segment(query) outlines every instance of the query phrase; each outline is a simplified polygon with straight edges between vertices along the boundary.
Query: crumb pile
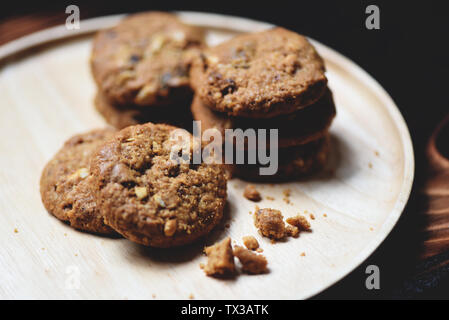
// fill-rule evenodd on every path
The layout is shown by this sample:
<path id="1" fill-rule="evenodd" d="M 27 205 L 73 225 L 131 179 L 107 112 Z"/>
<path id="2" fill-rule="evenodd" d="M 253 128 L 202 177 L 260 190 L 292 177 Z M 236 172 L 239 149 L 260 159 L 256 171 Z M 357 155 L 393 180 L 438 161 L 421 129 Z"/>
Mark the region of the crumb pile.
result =
<path id="1" fill-rule="evenodd" d="M 234 257 L 237 257 L 241 265 L 241 272 L 249 274 L 260 274 L 268 272 L 267 265 L 268 263 L 265 257 L 241 246 L 235 245 L 233 249 L 231 243 L 231 238 L 228 237 L 223 240 L 211 246 L 205 248 L 205 252 L 208 258 L 206 265 L 201 265 L 206 275 L 218 277 L 225 276 L 235 276 L 237 270 L 234 261 Z M 253 246 L 255 241 L 257 243 L 256 239 L 252 237 Z M 245 245 L 249 239 L 244 239 Z"/>

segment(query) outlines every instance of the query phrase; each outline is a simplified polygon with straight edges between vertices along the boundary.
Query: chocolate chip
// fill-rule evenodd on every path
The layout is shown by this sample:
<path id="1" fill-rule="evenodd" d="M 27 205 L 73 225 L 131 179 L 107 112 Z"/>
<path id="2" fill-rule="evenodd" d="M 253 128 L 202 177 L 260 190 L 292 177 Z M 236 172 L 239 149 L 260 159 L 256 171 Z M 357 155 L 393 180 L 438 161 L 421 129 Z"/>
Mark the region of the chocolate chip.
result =
<path id="1" fill-rule="evenodd" d="M 235 81 L 231 79 L 225 79 L 224 81 L 227 85 L 221 90 L 221 94 L 224 96 L 231 93 L 235 92 L 237 89 L 237 87 Z"/>
<path id="2" fill-rule="evenodd" d="M 129 59 L 130 63 L 134 64 L 135 63 L 139 62 L 141 58 L 142 57 L 136 54 L 132 54 L 134 55 L 131 55 Z"/>
<path id="3" fill-rule="evenodd" d="M 202 62 L 203 66 L 203 71 L 206 71 L 208 68 L 209 67 L 207 61 L 207 57 L 202 53 L 200 53 L 200 58 Z"/>

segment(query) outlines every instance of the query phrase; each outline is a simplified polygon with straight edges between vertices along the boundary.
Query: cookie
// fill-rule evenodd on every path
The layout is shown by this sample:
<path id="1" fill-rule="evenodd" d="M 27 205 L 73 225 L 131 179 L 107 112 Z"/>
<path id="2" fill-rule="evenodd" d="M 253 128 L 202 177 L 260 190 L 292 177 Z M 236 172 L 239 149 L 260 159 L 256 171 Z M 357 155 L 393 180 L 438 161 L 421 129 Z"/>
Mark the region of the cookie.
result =
<path id="1" fill-rule="evenodd" d="M 225 112 L 232 116 L 237 116 L 255 118 L 266 118 L 294 112 L 317 101 L 325 92 L 327 83 L 324 62 L 313 47 L 305 37 L 282 28 L 274 28 L 263 32 L 240 35 L 216 46 L 204 50 L 200 57 L 195 60 L 191 70 L 191 82 L 195 92 L 204 103 L 219 112 Z"/>
<path id="2" fill-rule="evenodd" d="M 48 162 L 43 171 L 40 181 L 40 189 L 42 201 L 46 209 L 60 220 L 68 222 L 72 227 L 81 230 L 95 233 L 106 234 L 116 234 L 112 229 L 104 224 L 103 217 L 97 208 L 96 204 L 95 195 L 92 191 L 92 177 L 89 170 L 90 159 L 96 148 L 114 135 L 114 129 L 100 129 L 77 135 L 69 139 L 52 159 Z"/>
<path id="3" fill-rule="evenodd" d="M 96 180 L 94 184 L 97 195 L 98 205 L 105 218 L 105 222 L 125 237 L 140 244 L 157 247 L 169 247 L 187 244 L 208 233 L 221 219 L 226 199 L 226 180 L 224 168 L 220 165 L 203 163 L 197 165 L 173 160 L 170 156 L 171 150 L 176 147 L 176 140 L 170 139 L 171 133 L 176 128 L 168 125 L 147 123 L 142 125 L 128 127 L 118 132 L 114 138 L 102 146 L 92 158 L 91 169 Z M 190 139 L 194 140 L 192 136 L 185 131 Z M 190 156 L 195 148 L 190 147 Z"/>
<path id="4" fill-rule="evenodd" d="M 271 129 L 278 129 L 278 147 L 283 148 L 301 145 L 305 144 L 320 138 L 325 135 L 331 124 L 336 114 L 336 111 L 331 92 L 328 88 L 323 96 L 315 103 L 291 114 L 278 116 L 266 119 L 253 119 L 241 117 L 231 117 L 224 113 L 217 112 L 208 107 L 200 100 L 199 96 L 194 97 L 191 108 L 194 120 L 201 121 L 201 128 L 202 132 L 215 127 L 221 134 L 224 142 L 226 129 L 241 129 L 245 131 L 248 129 L 267 129 L 267 138 Z M 252 147 L 245 144 L 245 148 Z"/>
<path id="5" fill-rule="evenodd" d="M 288 181 L 309 176 L 318 172 L 324 167 L 327 161 L 330 148 L 329 139 L 330 141 L 329 134 L 326 134 L 326 136 L 322 138 L 304 145 L 295 147 L 285 148 L 278 149 L 278 169 L 275 175 L 260 175 L 259 171 L 260 167 L 258 164 L 252 164 L 234 165 L 230 168 L 232 176 L 234 176 L 251 181 L 267 181 L 271 182 L 278 181 Z"/>
<path id="6" fill-rule="evenodd" d="M 150 122 L 157 123 L 164 123 L 169 124 L 192 131 L 192 116 L 188 104 L 190 101 L 188 98 L 185 102 L 181 102 L 167 108 L 142 108 L 135 106 L 131 106 L 121 107 L 113 105 L 108 101 L 102 92 L 98 92 L 94 102 L 96 110 L 103 116 L 106 122 L 118 129 L 122 129 L 128 126 Z"/>
<path id="7" fill-rule="evenodd" d="M 202 29 L 184 24 L 173 14 L 159 12 L 147 12 L 130 16 L 121 21 L 118 25 L 112 28 L 98 32 L 93 42 L 93 47 L 91 59 L 91 67 L 94 78 L 101 91 L 103 91 L 111 104 L 116 105 L 161 106 L 183 100 L 186 95 L 190 95 L 189 74 L 192 58 L 198 54 L 198 50 L 203 44 L 203 34 Z"/>

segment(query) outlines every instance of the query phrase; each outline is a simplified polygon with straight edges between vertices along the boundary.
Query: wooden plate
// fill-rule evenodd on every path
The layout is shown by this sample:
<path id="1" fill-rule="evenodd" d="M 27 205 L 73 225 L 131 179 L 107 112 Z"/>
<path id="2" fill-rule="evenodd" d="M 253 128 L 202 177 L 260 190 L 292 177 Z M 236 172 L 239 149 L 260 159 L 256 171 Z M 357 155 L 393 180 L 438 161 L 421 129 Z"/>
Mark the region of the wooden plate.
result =
<path id="1" fill-rule="evenodd" d="M 242 275 L 232 280 L 217 280 L 205 276 L 198 264 L 206 259 L 201 253 L 203 243 L 180 249 L 160 250 L 142 247 L 124 239 L 108 239 L 75 231 L 48 214 L 42 206 L 38 188 L 41 169 L 70 135 L 106 124 L 91 104 L 96 89 L 91 76 L 88 62 L 91 46 L 92 31 L 115 24 L 122 15 L 81 21 L 81 30 L 66 30 L 63 26 L 36 33 L 0 47 L 0 109 L 1 155 L 0 162 L 0 271 L 1 277 L 0 294 L 2 298 L 175 298 L 186 299 L 192 293 L 196 299 L 294 299 L 310 297 L 338 281 L 365 260 L 387 236 L 397 221 L 409 197 L 414 173 L 414 159 L 411 140 L 405 122 L 391 98 L 374 79 L 348 59 L 318 42 L 313 41 L 326 62 L 330 87 L 334 92 L 338 113 L 331 130 L 333 146 L 332 155 L 328 170 L 319 176 L 307 181 L 274 185 L 264 184 L 257 185 L 265 199 L 258 206 L 281 209 L 285 218 L 306 211 L 314 214 L 316 220 L 311 220 L 313 232 L 301 234 L 300 238 L 274 244 L 258 235 L 249 212 L 254 210 L 255 205 L 241 196 L 246 182 L 235 179 L 229 182 L 228 213 L 224 223 L 229 223 L 231 228 L 217 228 L 208 240 L 208 244 L 229 234 L 239 244 L 243 235 L 254 235 L 259 241 L 269 262 L 270 273 L 257 276 Z M 180 17 L 190 23 L 204 26 L 209 43 L 214 44 L 240 32 L 264 30 L 272 25 L 245 19 L 211 14 L 181 12 Z M 283 200 L 283 190 L 291 188 L 290 205 Z"/>

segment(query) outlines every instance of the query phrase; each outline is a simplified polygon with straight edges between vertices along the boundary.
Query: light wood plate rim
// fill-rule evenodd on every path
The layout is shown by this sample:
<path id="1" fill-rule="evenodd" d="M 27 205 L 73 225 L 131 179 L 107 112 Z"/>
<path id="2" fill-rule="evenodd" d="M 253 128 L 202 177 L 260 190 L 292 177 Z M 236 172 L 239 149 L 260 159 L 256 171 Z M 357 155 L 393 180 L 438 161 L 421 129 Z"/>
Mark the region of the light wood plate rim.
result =
<path id="1" fill-rule="evenodd" d="M 355 269 L 373 253 L 386 238 L 398 221 L 406 205 L 410 195 L 413 183 L 415 162 L 412 141 L 406 123 L 394 101 L 378 82 L 359 66 L 348 58 L 315 40 L 311 39 L 313 43 L 324 56 L 344 68 L 368 87 L 381 99 L 389 114 L 396 124 L 402 144 L 404 155 L 404 177 L 397 200 L 393 209 L 381 229 L 371 241 L 353 260 L 347 267 L 334 277 L 335 281 L 329 282 L 326 287 L 317 288 L 314 292 L 310 293 L 306 298 L 313 296 L 333 285 Z M 69 30 L 63 25 L 58 26 L 39 31 L 12 41 L 0 47 L 0 62 L 32 48 L 53 42 L 87 34 L 112 26 L 126 15 L 122 14 L 81 20 L 81 28 L 77 30 Z M 272 24 L 266 23 L 244 18 L 218 14 L 181 11 L 176 13 L 187 22 L 206 27 L 233 29 L 240 32 L 261 30 L 272 27 Z"/>

